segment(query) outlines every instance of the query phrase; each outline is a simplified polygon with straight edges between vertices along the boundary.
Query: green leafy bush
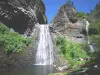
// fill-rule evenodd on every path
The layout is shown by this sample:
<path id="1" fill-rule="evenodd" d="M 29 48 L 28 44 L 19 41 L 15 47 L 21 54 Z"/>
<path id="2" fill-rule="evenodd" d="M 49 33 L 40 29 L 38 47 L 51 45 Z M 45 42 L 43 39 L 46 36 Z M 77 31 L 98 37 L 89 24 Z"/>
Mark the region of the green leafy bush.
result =
<path id="1" fill-rule="evenodd" d="M 65 37 L 60 37 L 59 35 L 56 39 L 56 45 L 59 47 L 61 51 L 59 52 L 62 52 L 64 55 L 66 52 L 66 41 Z"/>
<path id="2" fill-rule="evenodd" d="M 4 34 L 5 33 L 9 31 L 9 30 L 4 24 L 0 24 L 0 33 Z"/>
<path id="3" fill-rule="evenodd" d="M 94 43 L 97 48 L 100 48 L 100 35 L 92 35 L 90 36 L 89 36 L 92 43 Z"/>
<path id="4" fill-rule="evenodd" d="M 77 15 L 78 18 L 81 18 L 86 19 L 87 17 L 85 13 L 83 12 L 78 12 Z"/>
<path id="5" fill-rule="evenodd" d="M 100 34 L 100 20 L 95 21 L 97 22 L 91 23 L 90 22 L 89 31 L 90 36 L 91 35 L 93 35 L 97 34 L 95 35 Z"/>
<path id="6" fill-rule="evenodd" d="M 89 31 L 89 35 L 91 36 L 89 36 L 91 43 L 95 43 L 96 47 L 100 48 L 100 20 L 98 20 L 94 23 L 90 24 Z"/>
<path id="7" fill-rule="evenodd" d="M 80 58 L 83 59 L 87 57 L 87 56 L 86 52 L 82 49 L 80 45 L 67 40 L 65 37 L 59 36 L 56 38 L 56 44 L 59 49 L 60 49 L 60 53 L 63 54 L 64 57 L 68 60 L 69 60 L 70 63 L 73 68 L 74 68 L 80 64 L 84 63 L 84 61 L 82 62 L 81 63 Z"/>
<path id="8" fill-rule="evenodd" d="M 0 42 L 1 40 L 3 47 L 4 45 L 4 49 L 7 55 L 8 54 L 9 54 L 13 52 L 18 52 L 18 53 L 23 51 L 25 48 L 25 47 L 29 45 L 30 42 L 31 44 L 31 39 L 27 38 L 25 38 L 16 32 L 10 32 L 9 30 L 5 25 L 1 24 L 0 25 Z"/>

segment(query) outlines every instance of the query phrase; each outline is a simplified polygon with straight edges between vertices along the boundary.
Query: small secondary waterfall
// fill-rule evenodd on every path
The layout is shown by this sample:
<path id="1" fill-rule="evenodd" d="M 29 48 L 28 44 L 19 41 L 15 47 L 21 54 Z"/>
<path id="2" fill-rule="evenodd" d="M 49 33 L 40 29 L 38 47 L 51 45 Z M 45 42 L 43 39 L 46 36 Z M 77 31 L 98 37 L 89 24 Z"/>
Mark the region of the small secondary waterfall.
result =
<path id="1" fill-rule="evenodd" d="M 53 55 L 53 44 L 49 30 L 49 25 L 39 25 L 40 32 L 39 35 L 38 45 L 37 49 L 36 60 L 36 65 L 52 65 L 53 63 L 53 58 L 54 60 Z"/>
<path id="2" fill-rule="evenodd" d="M 89 29 L 88 31 L 89 27 L 88 29 L 89 25 L 89 22 L 85 20 L 86 22 L 86 27 L 87 37 L 88 43 L 90 50 L 90 52 L 94 52 L 95 51 L 93 47 L 90 43 L 88 36 L 89 36 L 89 31 L 88 33 Z"/>

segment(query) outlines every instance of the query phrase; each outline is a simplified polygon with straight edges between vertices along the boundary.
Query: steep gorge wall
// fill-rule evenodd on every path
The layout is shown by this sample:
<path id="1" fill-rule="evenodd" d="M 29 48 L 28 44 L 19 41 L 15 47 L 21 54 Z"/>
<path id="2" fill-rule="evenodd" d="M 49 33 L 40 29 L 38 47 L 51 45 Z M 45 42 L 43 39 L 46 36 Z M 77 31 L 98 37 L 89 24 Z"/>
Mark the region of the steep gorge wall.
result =
<path id="1" fill-rule="evenodd" d="M 26 31 L 27 33 L 30 29 L 30 33 L 37 22 L 38 23 L 42 24 L 47 23 L 47 19 L 45 15 L 45 6 L 43 2 L 41 1 L 43 0 L 0 0 L 0 21 L 6 25 L 10 28 L 12 28 L 16 31 L 22 34 Z"/>

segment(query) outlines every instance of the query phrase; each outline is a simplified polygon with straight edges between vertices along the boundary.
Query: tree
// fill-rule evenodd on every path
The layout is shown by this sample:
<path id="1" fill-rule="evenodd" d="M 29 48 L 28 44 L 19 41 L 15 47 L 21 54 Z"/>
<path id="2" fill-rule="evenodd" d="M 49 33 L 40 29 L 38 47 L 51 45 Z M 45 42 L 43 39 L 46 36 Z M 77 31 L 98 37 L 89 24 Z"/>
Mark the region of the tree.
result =
<path id="1" fill-rule="evenodd" d="M 74 7 L 74 2 L 71 0 L 67 0 L 67 4 L 68 4 Z"/>
<path id="2" fill-rule="evenodd" d="M 77 17 L 80 18 L 86 19 L 87 17 L 85 13 L 83 12 L 78 12 Z"/>

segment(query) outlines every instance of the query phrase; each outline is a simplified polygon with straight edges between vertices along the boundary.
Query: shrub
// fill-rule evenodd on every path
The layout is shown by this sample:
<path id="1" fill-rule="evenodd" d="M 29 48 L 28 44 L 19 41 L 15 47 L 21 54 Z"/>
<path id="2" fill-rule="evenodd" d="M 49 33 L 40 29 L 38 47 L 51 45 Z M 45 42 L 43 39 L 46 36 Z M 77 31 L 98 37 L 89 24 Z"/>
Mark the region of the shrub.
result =
<path id="1" fill-rule="evenodd" d="M 4 46 L 5 53 L 8 54 L 12 53 L 13 52 L 18 52 L 16 53 L 22 52 L 25 48 L 26 47 L 30 44 L 28 43 L 31 43 L 31 39 L 27 38 L 25 38 L 18 33 L 16 32 L 10 32 L 8 28 L 4 25 L 0 25 L 0 41 L 1 41 L 3 46 Z"/>
<path id="2" fill-rule="evenodd" d="M 93 44 L 94 42 L 96 46 L 100 48 L 100 35 L 91 35 L 90 38 L 90 39 Z"/>
<path id="3" fill-rule="evenodd" d="M 0 24 L 0 33 L 4 34 L 5 33 L 9 31 L 9 30 L 4 24 Z"/>
<path id="4" fill-rule="evenodd" d="M 97 22 L 90 22 L 89 31 L 90 36 L 91 35 L 95 35 L 100 34 L 100 20 L 95 21 Z"/>
<path id="5" fill-rule="evenodd" d="M 83 12 L 78 12 L 77 15 L 78 18 L 81 18 L 86 19 L 87 17 L 85 13 Z"/>
<path id="6" fill-rule="evenodd" d="M 56 44 L 59 49 L 60 49 L 60 53 L 63 54 L 63 55 L 70 63 L 72 67 L 73 68 L 74 68 L 80 64 L 84 63 L 84 61 L 82 62 L 78 59 L 82 58 L 83 59 L 87 57 L 87 56 L 86 52 L 82 49 L 80 45 L 67 40 L 65 37 L 59 36 L 56 38 Z"/>

